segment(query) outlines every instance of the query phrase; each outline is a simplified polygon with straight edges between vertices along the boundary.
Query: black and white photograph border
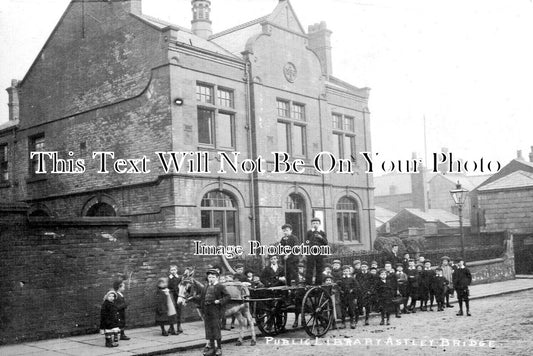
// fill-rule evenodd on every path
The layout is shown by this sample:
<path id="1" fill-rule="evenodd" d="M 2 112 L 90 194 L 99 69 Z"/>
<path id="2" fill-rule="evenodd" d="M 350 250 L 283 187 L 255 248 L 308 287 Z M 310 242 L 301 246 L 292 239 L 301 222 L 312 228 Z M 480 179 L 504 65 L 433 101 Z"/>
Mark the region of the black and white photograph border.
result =
<path id="1" fill-rule="evenodd" d="M 5 49 L 0 56 L 0 81 L 6 90 L 0 102 L 0 355 L 220 355 L 289 353 L 295 355 L 533 355 L 530 327 L 533 322 L 533 144 L 528 134 L 532 129 L 533 37 L 533 1 L 453 0 L 52 0 L 3 0 L 0 9 L 0 35 Z M 422 293 L 407 276 L 411 258 L 431 286 L 436 285 L 435 273 L 445 259 L 455 269 L 463 258 L 469 275 L 466 290 L 451 274 L 440 277 L 449 293 L 449 306 L 433 310 L 433 287 Z M 359 266 L 376 264 L 376 278 L 371 284 L 361 282 Z M 430 306 L 408 307 L 415 293 L 431 294 Z M 348 305 L 342 271 L 347 266 L 354 278 Z M 341 305 L 361 316 L 343 329 Z M 214 328 L 209 310 L 232 314 Z M 224 288 L 203 287 L 215 278 Z M 361 305 L 372 309 L 366 324 Z M 379 313 L 394 304 L 390 319 Z M 378 278 L 384 266 L 388 269 L 381 285 Z M 406 273 L 392 273 L 399 263 Z M 220 337 L 207 338 L 222 328 Z"/>

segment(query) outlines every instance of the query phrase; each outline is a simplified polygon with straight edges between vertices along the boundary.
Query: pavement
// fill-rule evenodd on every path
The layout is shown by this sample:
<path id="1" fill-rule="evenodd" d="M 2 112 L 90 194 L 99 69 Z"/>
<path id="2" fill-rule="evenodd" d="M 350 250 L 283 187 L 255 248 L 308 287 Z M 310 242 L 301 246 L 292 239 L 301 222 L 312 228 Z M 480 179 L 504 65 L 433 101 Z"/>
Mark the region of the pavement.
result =
<path id="1" fill-rule="evenodd" d="M 5 356 L 9 355 L 26 356 L 63 356 L 67 355 L 78 356 L 100 356 L 104 355 L 123 356 L 158 355 L 177 352 L 195 348 L 202 348 L 205 344 L 203 321 L 183 323 L 182 326 L 184 331 L 181 335 L 162 336 L 159 327 L 152 327 L 132 329 L 125 332 L 132 340 L 119 342 L 119 346 L 114 348 L 108 348 L 104 346 L 104 337 L 99 334 L 95 334 L 62 338 L 4 346 L 0 346 L 0 355 Z M 519 292 L 533 289 L 533 279 L 530 275 L 513 280 L 470 286 L 470 299 L 472 300 Z M 238 337 L 238 332 L 234 329 L 230 331 L 222 331 L 223 343 L 235 342 Z M 293 315 L 289 314 L 287 324 L 289 331 L 294 319 Z M 244 345 L 249 345 L 250 331 L 246 330 L 244 335 L 249 339 L 244 341 Z M 260 337 L 261 333 L 256 328 L 256 334 Z M 457 303 L 456 299 L 452 299 L 451 303 Z"/>

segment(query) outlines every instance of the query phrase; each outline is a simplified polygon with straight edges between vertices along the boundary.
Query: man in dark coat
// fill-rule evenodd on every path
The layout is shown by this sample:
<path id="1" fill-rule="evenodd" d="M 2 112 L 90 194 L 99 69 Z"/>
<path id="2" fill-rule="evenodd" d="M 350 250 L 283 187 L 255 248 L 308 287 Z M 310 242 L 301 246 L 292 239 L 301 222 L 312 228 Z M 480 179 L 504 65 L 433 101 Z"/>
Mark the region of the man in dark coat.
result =
<path id="1" fill-rule="evenodd" d="M 466 312 L 467 316 L 471 316 L 469 309 L 469 285 L 471 284 L 472 280 L 471 272 L 469 270 L 464 264 L 464 259 L 460 258 L 459 257 L 458 262 L 457 269 L 453 272 L 452 276 L 454 288 L 456 291 L 460 309 L 456 316 L 463 316 L 463 300 L 466 307 Z"/>
<path id="2" fill-rule="evenodd" d="M 383 266 L 384 266 L 386 261 L 390 262 L 392 266 L 396 266 L 397 263 L 402 263 L 403 261 L 402 257 L 400 257 L 398 250 L 398 246 L 397 244 L 393 244 L 391 250 L 392 251 L 385 251 L 381 261 Z"/>
<path id="3" fill-rule="evenodd" d="M 283 267 L 279 265 L 278 260 L 278 255 L 271 255 L 269 259 L 270 259 L 270 265 L 264 268 L 261 274 L 260 279 L 265 287 L 272 287 L 281 286 L 285 285 L 285 273 Z"/>
<path id="4" fill-rule="evenodd" d="M 285 272 L 286 282 L 289 287 L 292 283 L 293 280 L 296 285 L 298 282 L 298 270 L 299 256 L 292 254 L 283 256 Z M 292 235 L 292 226 L 289 224 L 284 224 L 282 227 L 283 235 L 280 241 L 280 246 L 288 246 L 292 247 L 298 244 L 298 240 L 296 236 Z"/>
<path id="5" fill-rule="evenodd" d="M 320 255 L 308 255 L 306 261 L 306 285 L 313 285 L 313 275 L 315 275 L 315 285 L 321 285 L 322 283 L 324 264 L 324 256 Z M 321 223 L 320 219 L 315 217 L 311 220 L 312 230 L 307 231 L 305 239 L 305 244 L 310 247 L 315 246 L 324 246 L 328 245 L 326 234 L 324 231 L 318 230 Z"/>
<path id="6" fill-rule="evenodd" d="M 202 291 L 200 299 L 200 306 L 204 319 L 206 338 L 209 342 L 209 347 L 204 351 L 204 355 L 208 356 L 216 355 L 218 356 L 222 354 L 221 349 L 221 330 L 220 321 L 224 313 L 224 307 L 230 299 L 230 296 L 223 284 L 218 283 L 219 277 L 219 272 L 214 269 L 209 269 L 207 273 L 208 284 Z"/>

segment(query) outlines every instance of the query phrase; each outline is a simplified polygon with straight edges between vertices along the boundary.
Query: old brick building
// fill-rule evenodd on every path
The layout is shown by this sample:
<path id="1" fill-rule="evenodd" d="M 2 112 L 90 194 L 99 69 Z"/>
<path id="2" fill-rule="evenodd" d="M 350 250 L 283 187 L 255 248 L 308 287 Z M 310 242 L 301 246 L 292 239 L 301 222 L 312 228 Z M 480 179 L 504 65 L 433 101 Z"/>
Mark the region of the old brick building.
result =
<path id="1" fill-rule="evenodd" d="M 193 0 L 192 30 L 141 14 L 141 0 L 80 1 L 73 0 L 68 7 L 24 78 L 10 86 L 10 121 L 0 128 L 0 201 L 26 202 L 30 206 L 29 215 L 54 217 L 115 216 L 129 218 L 132 228 L 220 228 L 226 243 L 242 243 L 255 239 L 269 244 L 279 235 L 279 227 L 286 221 L 292 223 L 299 237 L 307 229 L 312 216 L 322 216 L 325 230 L 332 241 L 344 243 L 358 249 L 371 247 L 374 234 L 372 177 L 364 173 L 364 163 L 359 160 L 357 152 L 371 151 L 367 88 L 360 89 L 332 76 L 330 32 L 324 23 L 309 26 L 307 33 L 298 20 L 289 1 L 280 1 L 271 14 L 212 35 L 209 0 Z M 283 151 L 306 162 L 305 172 L 284 174 L 231 172 L 219 174 L 215 168 L 211 173 L 164 172 L 154 152 L 205 151 L 210 153 L 211 165 L 217 168 L 216 152 L 240 152 L 239 159 L 265 157 L 268 169 L 272 167 L 272 151 Z M 96 151 L 114 151 L 114 159 L 148 158 L 150 173 L 97 173 L 100 163 L 91 156 Z M 46 160 L 46 174 L 34 174 L 38 162 L 28 154 L 32 151 L 53 151 L 62 159 L 85 160 L 85 172 L 77 174 L 52 174 L 52 160 Z M 330 151 L 340 158 L 348 158 L 355 165 L 353 174 L 319 174 L 311 166 L 314 157 L 321 151 Z"/>

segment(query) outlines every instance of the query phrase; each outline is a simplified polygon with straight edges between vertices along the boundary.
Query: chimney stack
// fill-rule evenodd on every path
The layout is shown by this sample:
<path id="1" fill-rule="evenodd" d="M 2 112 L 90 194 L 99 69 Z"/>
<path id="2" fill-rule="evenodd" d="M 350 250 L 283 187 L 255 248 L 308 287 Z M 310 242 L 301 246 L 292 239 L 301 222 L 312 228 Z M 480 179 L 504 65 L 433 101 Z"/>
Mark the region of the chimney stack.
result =
<path id="1" fill-rule="evenodd" d="M 522 150 L 517 150 L 517 160 L 521 160 L 524 161 L 523 155 L 522 154 Z"/>
<path id="2" fill-rule="evenodd" d="M 332 72 L 331 37 L 332 31 L 328 30 L 327 27 L 326 22 L 322 21 L 322 22 L 312 25 L 308 26 L 308 31 L 309 47 L 319 58 L 321 65 L 323 74 L 325 74 L 328 79 Z"/>
<path id="3" fill-rule="evenodd" d="M 192 27 L 191 26 L 192 33 L 201 38 L 208 39 L 212 35 L 212 31 L 210 17 L 210 10 L 211 0 L 191 0 L 193 15 L 193 20 L 191 21 Z"/>
<path id="4" fill-rule="evenodd" d="M 9 93 L 8 94 L 9 120 L 12 121 L 17 120 L 19 117 L 19 81 L 15 79 L 12 79 L 11 84 L 12 85 L 5 90 Z"/>

